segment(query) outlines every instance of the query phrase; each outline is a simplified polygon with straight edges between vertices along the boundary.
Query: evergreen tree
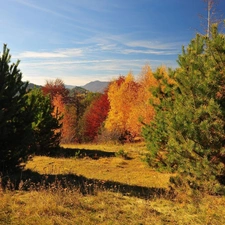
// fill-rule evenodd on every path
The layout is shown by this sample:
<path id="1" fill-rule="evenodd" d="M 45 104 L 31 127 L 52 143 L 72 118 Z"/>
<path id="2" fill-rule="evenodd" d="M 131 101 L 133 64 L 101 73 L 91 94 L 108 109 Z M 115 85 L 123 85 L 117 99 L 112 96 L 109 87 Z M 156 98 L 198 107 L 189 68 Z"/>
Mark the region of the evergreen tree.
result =
<path id="1" fill-rule="evenodd" d="M 19 167 L 21 163 L 26 161 L 28 157 L 32 152 L 32 148 L 33 138 L 32 128 L 31 124 L 33 120 L 33 114 L 30 107 L 26 104 L 27 98 L 26 91 L 28 83 L 22 82 L 22 74 L 18 68 L 19 62 L 10 64 L 10 60 L 11 56 L 10 55 L 6 45 L 4 45 L 3 52 L 0 58 L 0 171 L 5 172 L 9 172 Z"/>
<path id="2" fill-rule="evenodd" d="M 52 153 L 59 148 L 60 141 L 61 137 L 61 129 L 60 129 L 62 125 L 60 122 L 63 116 L 58 113 L 57 109 L 54 110 L 54 108 L 51 103 L 50 95 L 44 95 L 42 91 L 39 89 L 34 88 L 28 95 L 28 105 L 32 106 L 32 110 L 34 114 L 34 119 L 32 123 L 32 127 L 35 140 L 35 154 L 48 155 Z"/>
<path id="3" fill-rule="evenodd" d="M 144 128 L 144 135 L 149 147 L 150 152 L 149 157 L 149 163 L 161 169 L 165 168 L 172 172 L 176 172 L 177 176 L 170 178 L 173 184 L 194 190 L 200 190 L 212 192 L 216 192 L 220 186 L 216 178 L 224 172 L 223 170 L 225 131 L 225 107 L 224 102 L 225 94 L 224 90 L 225 68 L 225 35 L 217 33 L 217 27 L 213 25 L 212 37 L 198 35 L 191 42 L 185 51 L 184 49 L 178 60 L 179 67 L 173 74 L 175 81 L 172 90 L 168 82 L 164 89 L 164 96 L 160 98 L 160 89 L 156 90 L 155 95 L 161 102 L 155 106 L 157 114 L 153 122 Z"/>

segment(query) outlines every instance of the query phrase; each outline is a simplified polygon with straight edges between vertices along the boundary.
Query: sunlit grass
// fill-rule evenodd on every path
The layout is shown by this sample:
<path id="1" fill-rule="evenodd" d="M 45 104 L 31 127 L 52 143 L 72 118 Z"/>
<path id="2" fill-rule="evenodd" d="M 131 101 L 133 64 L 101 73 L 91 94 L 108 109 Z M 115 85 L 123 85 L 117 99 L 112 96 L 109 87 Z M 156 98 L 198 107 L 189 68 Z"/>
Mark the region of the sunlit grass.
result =
<path id="1" fill-rule="evenodd" d="M 27 164 L 26 168 L 37 172 L 41 174 L 73 174 L 85 176 L 85 177 L 94 179 L 107 180 L 119 182 L 126 184 L 133 185 L 137 185 L 146 187 L 150 187 L 167 188 L 170 174 L 164 174 L 157 172 L 149 167 L 141 158 L 141 154 L 144 150 L 144 146 L 134 145 L 117 146 L 97 145 L 64 145 L 63 147 L 71 148 L 82 149 L 96 149 L 108 152 L 116 152 L 123 148 L 127 152 L 130 159 L 128 160 L 121 157 L 101 157 L 96 160 L 88 157 L 84 157 L 78 160 L 74 155 L 74 158 L 53 158 L 42 156 L 37 156 L 31 161 Z"/>
<path id="2" fill-rule="evenodd" d="M 167 194 L 149 197 L 133 197 L 137 195 L 126 195 L 118 190 L 114 192 L 94 186 L 95 191 L 91 193 L 81 193 L 79 187 L 62 185 L 58 182 L 57 177 L 63 177 L 70 178 L 71 175 L 80 175 L 86 179 L 93 179 L 104 182 L 109 181 L 116 182 L 133 187 L 138 186 L 152 188 L 152 187 L 163 188 L 168 188 L 169 174 L 159 173 L 149 167 L 142 159 L 146 150 L 144 144 L 125 145 L 64 145 L 64 148 L 76 149 L 75 153 L 84 149 L 94 151 L 98 150 L 102 155 L 94 157 L 84 156 L 80 157 L 78 153 L 68 157 L 56 157 L 36 156 L 27 165 L 25 169 L 29 169 L 34 176 L 38 176 L 44 181 L 38 181 L 37 184 L 24 189 L 26 185 L 26 180 L 20 183 L 17 190 L 0 189 L 0 224 L 24 225 L 39 224 L 47 225 L 84 224 L 90 225 L 95 224 L 136 224 L 150 224 L 159 225 L 163 224 L 180 225 L 202 225 L 209 224 L 221 225 L 225 224 L 225 197 L 219 196 L 210 196 L 206 194 L 201 196 L 196 196 L 196 199 L 186 199 L 185 193 L 177 198 L 173 198 Z M 49 185 L 45 185 L 45 178 L 52 176 L 53 180 Z M 111 154 L 119 152 L 127 152 L 128 158 L 121 157 L 121 154 Z M 104 158 L 104 152 L 110 153 L 110 156 L 106 154 Z M 23 178 L 24 174 L 22 172 L 19 177 Z"/>

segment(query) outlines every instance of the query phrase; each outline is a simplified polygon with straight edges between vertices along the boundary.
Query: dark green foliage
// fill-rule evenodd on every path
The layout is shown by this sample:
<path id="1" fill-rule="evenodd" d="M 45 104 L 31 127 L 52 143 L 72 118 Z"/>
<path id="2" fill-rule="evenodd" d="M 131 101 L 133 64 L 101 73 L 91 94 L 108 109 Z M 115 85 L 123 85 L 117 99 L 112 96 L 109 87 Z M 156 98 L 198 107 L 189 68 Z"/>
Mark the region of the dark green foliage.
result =
<path id="1" fill-rule="evenodd" d="M 10 64 L 10 59 L 9 50 L 6 45 L 4 45 L 3 52 L 0 58 L 0 171 L 4 172 L 13 170 L 19 166 L 21 162 L 25 162 L 30 154 L 32 153 L 32 145 L 33 141 L 32 128 L 31 124 L 33 120 L 33 114 L 31 108 L 26 104 L 27 98 L 26 91 L 28 83 L 22 82 L 22 74 L 18 68 L 19 62 Z"/>
<path id="2" fill-rule="evenodd" d="M 9 173 L 21 168 L 22 164 L 26 162 L 31 155 L 35 153 L 47 153 L 53 149 L 59 147 L 60 135 L 59 129 L 60 127 L 59 121 L 60 119 L 59 115 L 53 116 L 53 108 L 49 97 L 44 97 L 40 89 L 35 89 L 31 91 L 28 91 L 28 83 L 22 82 L 22 74 L 18 68 L 19 62 L 10 64 L 10 59 L 9 50 L 5 44 L 0 59 L 0 173 Z"/>
<path id="3" fill-rule="evenodd" d="M 198 35 L 191 42 L 185 51 L 184 47 L 178 61 L 180 67 L 171 75 L 175 81 L 172 87 L 167 81 L 165 84 L 164 93 L 161 93 L 160 88 L 154 92 L 156 98 L 160 99 L 160 104 L 155 105 L 156 115 L 153 122 L 149 125 L 145 127 L 143 133 L 148 144 L 149 152 L 148 161 L 150 165 L 158 167 L 160 170 L 165 169 L 172 172 L 176 172 L 177 176 L 172 178 L 171 180 L 175 187 L 180 186 L 194 190 L 203 190 L 213 193 L 217 192 L 220 186 L 215 178 L 224 172 L 224 163 L 225 123 L 225 107 L 224 103 L 225 97 L 225 87 L 224 83 L 225 77 L 225 35 L 217 33 L 217 27 L 213 25 L 212 36 L 210 39 L 204 36 Z"/>
<path id="4" fill-rule="evenodd" d="M 51 154 L 51 152 L 59 148 L 61 133 L 60 129 L 61 127 L 60 121 L 63 117 L 57 113 L 57 110 L 55 114 L 54 112 L 54 108 L 51 103 L 50 96 L 48 95 L 44 95 L 42 91 L 39 89 L 33 89 L 28 95 L 28 104 L 32 106 L 33 106 L 34 120 L 32 124 L 32 128 L 34 133 L 36 150 L 35 151 L 36 154 L 46 155 Z"/>
<path id="5" fill-rule="evenodd" d="M 79 94 L 88 94 L 86 93 L 90 92 L 85 89 L 81 87 L 77 86 L 75 87 L 70 90 L 69 91 L 69 96 L 73 96 Z"/>

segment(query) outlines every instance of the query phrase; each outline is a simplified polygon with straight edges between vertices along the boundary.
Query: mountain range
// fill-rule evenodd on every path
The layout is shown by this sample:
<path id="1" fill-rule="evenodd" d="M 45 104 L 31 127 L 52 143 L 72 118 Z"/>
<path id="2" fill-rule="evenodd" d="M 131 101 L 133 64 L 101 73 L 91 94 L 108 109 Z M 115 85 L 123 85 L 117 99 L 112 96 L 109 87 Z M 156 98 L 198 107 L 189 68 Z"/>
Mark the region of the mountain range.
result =
<path id="1" fill-rule="evenodd" d="M 66 88 L 71 89 L 78 87 L 78 88 L 80 87 L 88 91 L 92 92 L 96 92 L 103 93 L 105 89 L 106 89 L 110 82 L 95 80 L 97 81 L 93 81 L 88 83 L 83 86 L 67 85 L 65 85 Z M 28 89 L 32 88 L 31 89 L 35 87 L 39 88 L 42 86 L 38 85 L 31 83 L 30 83 L 29 82 Z"/>

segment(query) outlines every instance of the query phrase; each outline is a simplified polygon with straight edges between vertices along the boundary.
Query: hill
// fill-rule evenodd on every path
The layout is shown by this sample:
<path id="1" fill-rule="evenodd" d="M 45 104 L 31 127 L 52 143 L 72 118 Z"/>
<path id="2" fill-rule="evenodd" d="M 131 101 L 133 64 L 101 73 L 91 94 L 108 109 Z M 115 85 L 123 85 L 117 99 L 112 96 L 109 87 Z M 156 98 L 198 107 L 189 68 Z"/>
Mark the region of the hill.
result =
<path id="1" fill-rule="evenodd" d="M 71 96 L 75 95 L 74 94 L 74 93 L 85 94 L 89 91 L 83 88 L 78 86 L 74 86 L 72 89 L 69 89 L 70 95 Z"/>
<path id="2" fill-rule="evenodd" d="M 42 86 L 41 85 L 37 85 L 32 83 L 29 83 L 27 88 L 30 89 L 37 88 L 41 88 Z"/>
<path id="3" fill-rule="evenodd" d="M 101 93 L 104 92 L 104 91 L 109 84 L 109 82 L 106 82 L 97 80 L 95 81 L 90 82 L 83 86 L 81 87 L 91 92 L 97 92 Z"/>
<path id="4" fill-rule="evenodd" d="M 71 91 L 81 92 L 82 93 L 86 92 L 86 90 L 92 92 L 96 92 L 103 93 L 105 89 L 106 89 L 109 84 L 109 82 L 101 81 L 97 80 L 88 83 L 83 86 L 67 85 L 64 86 Z M 31 83 L 28 84 L 28 89 L 33 89 L 34 87 L 39 88 L 43 87 L 40 85 L 38 85 Z"/>

